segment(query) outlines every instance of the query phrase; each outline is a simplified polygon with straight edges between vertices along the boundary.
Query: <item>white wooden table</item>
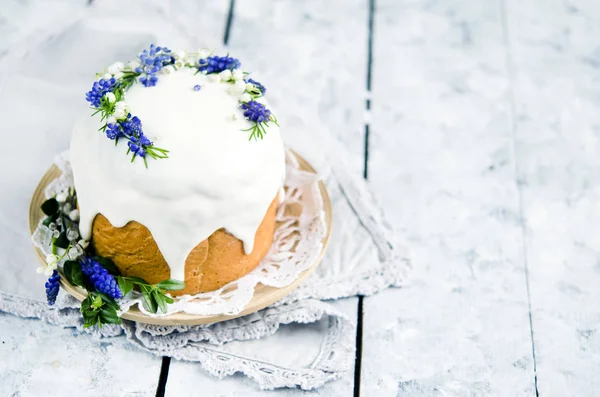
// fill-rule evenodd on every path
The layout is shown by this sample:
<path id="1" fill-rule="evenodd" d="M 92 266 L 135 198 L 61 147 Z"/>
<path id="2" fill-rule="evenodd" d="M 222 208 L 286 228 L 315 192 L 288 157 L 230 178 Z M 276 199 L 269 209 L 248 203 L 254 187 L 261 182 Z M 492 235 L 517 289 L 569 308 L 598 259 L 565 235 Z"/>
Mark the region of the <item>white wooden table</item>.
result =
<path id="1" fill-rule="evenodd" d="M 368 178 L 398 232 L 408 236 L 414 264 L 410 285 L 368 297 L 348 299 L 335 303 L 358 321 L 356 371 L 311 393 L 285 389 L 268 394 L 287 396 L 305 394 L 324 396 L 595 396 L 600 394 L 600 85 L 600 3 L 596 0 L 429 0 L 305 0 L 233 0 L 229 2 L 150 2 L 147 7 L 158 19 L 178 20 L 185 33 L 222 45 L 279 84 L 269 93 L 288 121 L 288 133 L 300 134 L 313 123 L 320 123 L 348 148 L 355 172 Z M 0 396 L 76 395 L 99 396 L 250 396 L 267 395 L 242 376 L 218 380 L 203 374 L 196 364 L 162 360 L 136 350 L 126 344 L 108 345 L 36 321 L 0 314 Z M 101 1 L 72 0 L 58 4 L 37 1 L 27 4 L 6 0 L 7 16 L 0 9 L 0 57 L 12 56 L 24 40 L 61 40 L 60 19 L 72 13 L 93 12 Z M 44 21 L 57 25 L 53 37 L 37 37 L 35 27 Z M 0 112 L 10 110 L 11 98 L 3 97 L 0 85 Z M 299 120 L 289 98 L 312 120 Z M 23 212 L 2 221 L 5 227 L 27 216 Z M 113 3 L 114 13 L 136 2 Z M 67 147 L 65 134 L 52 148 Z M 60 73 L 59 61 L 49 67 L 52 73 Z M 49 163 L 51 152 L 39 161 Z"/>

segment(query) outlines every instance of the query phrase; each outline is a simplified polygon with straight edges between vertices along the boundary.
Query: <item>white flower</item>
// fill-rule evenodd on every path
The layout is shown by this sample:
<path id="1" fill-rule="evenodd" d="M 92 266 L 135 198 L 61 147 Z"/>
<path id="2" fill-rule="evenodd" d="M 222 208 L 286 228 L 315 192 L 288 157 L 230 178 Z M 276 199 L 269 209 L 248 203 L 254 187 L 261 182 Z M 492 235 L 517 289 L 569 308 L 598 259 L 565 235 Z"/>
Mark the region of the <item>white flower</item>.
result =
<path id="1" fill-rule="evenodd" d="M 75 251 L 76 249 L 77 255 L 82 255 L 84 253 L 84 249 L 79 245 L 75 244 L 74 247 Z"/>
<path id="2" fill-rule="evenodd" d="M 69 218 L 74 221 L 80 220 L 79 219 L 79 212 L 76 208 L 69 213 Z"/>
<path id="3" fill-rule="evenodd" d="M 251 98 L 250 94 L 246 93 L 242 93 L 238 98 L 239 101 L 242 102 L 250 102 L 252 98 Z"/>
<path id="4" fill-rule="evenodd" d="M 50 266 L 54 264 L 58 261 L 58 256 L 54 254 L 48 254 L 45 259 L 46 263 Z M 47 265 L 46 267 L 48 267 Z"/>
<path id="5" fill-rule="evenodd" d="M 72 209 L 72 207 L 70 203 L 66 203 L 63 207 L 62 210 L 64 214 L 68 214 Z"/>
<path id="6" fill-rule="evenodd" d="M 69 195 L 65 192 L 61 192 L 57 194 L 55 198 L 59 203 L 63 203 L 67 200 L 68 196 Z M 60 221 L 60 218 L 59 219 Z"/>
<path id="7" fill-rule="evenodd" d="M 185 59 L 186 55 L 186 52 L 182 50 L 180 50 L 174 52 L 173 55 L 176 60 L 180 60 Z"/>
<path id="8" fill-rule="evenodd" d="M 125 110 L 123 109 L 115 109 L 113 115 L 115 119 L 120 120 L 124 119 L 126 116 Z"/>
<path id="9" fill-rule="evenodd" d="M 169 74 L 173 72 L 174 71 L 174 67 L 170 65 L 162 68 L 162 73 L 165 74 Z"/>
<path id="10" fill-rule="evenodd" d="M 121 72 L 116 72 L 118 73 L 115 73 L 113 77 L 118 80 L 122 78 L 125 75 Z"/>
<path id="11" fill-rule="evenodd" d="M 72 241 L 76 240 L 79 236 L 78 232 L 77 231 L 73 229 L 69 229 L 66 235 L 68 240 L 71 241 Z"/>
<path id="12" fill-rule="evenodd" d="M 116 120 L 120 120 L 125 118 L 129 112 L 128 113 L 128 108 L 125 102 L 124 101 L 120 101 L 115 104 L 115 110 L 113 114 L 113 116 Z"/>
<path id="13" fill-rule="evenodd" d="M 254 84 L 250 83 L 246 83 L 245 86 L 245 90 L 251 92 L 249 91 L 253 91 L 255 87 Z"/>
<path id="14" fill-rule="evenodd" d="M 72 260 L 76 259 L 79 255 L 79 254 L 76 248 L 72 247 L 73 248 L 70 248 L 67 254 L 68 258 Z"/>
<path id="15" fill-rule="evenodd" d="M 87 248 L 87 247 L 89 244 L 89 242 L 85 240 L 82 239 L 78 241 L 78 245 L 82 247 L 83 249 Z"/>
<path id="16" fill-rule="evenodd" d="M 234 88 L 235 92 L 239 95 L 245 92 L 246 90 L 246 85 L 244 81 L 242 80 L 240 81 L 236 81 L 235 85 L 234 83 Z"/>
<path id="17" fill-rule="evenodd" d="M 102 77 L 103 79 L 108 80 L 112 78 L 112 74 L 108 73 L 105 73 Z"/>
<path id="18" fill-rule="evenodd" d="M 115 62 L 107 68 L 108 73 L 112 74 L 113 75 L 117 73 L 122 71 L 124 68 L 124 64 L 121 62 Z"/>
<path id="19" fill-rule="evenodd" d="M 179 69 L 185 66 L 184 62 L 180 60 L 177 60 L 174 65 L 176 69 Z"/>
<path id="20" fill-rule="evenodd" d="M 43 274 L 48 277 L 52 275 L 53 272 L 58 266 L 57 262 L 52 264 L 50 264 L 42 265 L 36 269 L 36 273 L 41 274 Z"/>
<path id="21" fill-rule="evenodd" d="M 232 75 L 231 71 L 227 69 L 219 73 L 220 78 L 221 76 L 222 81 L 227 81 L 231 79 Z"/>
<path id="22" fill-rule="evenodd" d="M 199 58 L 202 59 L 206 58 L 210 55 L 212 51 L 208 49 L 203 48 L 198 50 Z"/>
<path id="23" fill-rule="evenodd" d="M 214 83 L 218 83 L 222 80 L 221 79 L 220 75 L 216 74 L 211 74 L 207 76 L 209 80 L 210 81 Z"/>
<path id="24" fill-rule="evenodd" d="M 232 74 L 233 77 L 236 81 L 241 80 L 243 81 L 244 75 L 242 71 L 240 70 L 234 70 Z"/>
<path id="25" fill-rule="evenodd" d="M 108 92 L 104 95 L 106 99 L 109 103 L 114 103 L 116 101 L 116 97 L 113 92 Z"/>

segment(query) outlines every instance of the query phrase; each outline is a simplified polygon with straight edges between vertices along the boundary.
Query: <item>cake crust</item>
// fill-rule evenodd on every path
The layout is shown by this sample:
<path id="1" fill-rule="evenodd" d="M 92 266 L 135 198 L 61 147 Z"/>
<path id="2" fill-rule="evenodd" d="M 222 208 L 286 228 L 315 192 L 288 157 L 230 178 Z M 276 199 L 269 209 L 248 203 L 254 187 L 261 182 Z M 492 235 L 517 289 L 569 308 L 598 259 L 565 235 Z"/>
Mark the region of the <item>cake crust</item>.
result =
<path id="1" fill-rule="evenodd" d="M 243 242 L 223 229 L 217 230 L 205 240 L 201 242 L 190 252 L 185 262 L 185 289 L 178 291 L 170 291 L 175 296 L 213 291 L 245 275 L 256 268 L 271 246 L 276 225 L 275 219 L 278 201 L 276 197 L 271 203 L 256 233 L 252 252 L 246 256 L 244 252 Z M 122 227 L 114 227 L 104 215 L 98 214 L 93 220 L 91 244 L 97 254 L 111 259 L 123 275 L 139 277 L 152 284 L 171 278 L 170 269 L 149 230 L 144 225 L 132 220 Z"/>

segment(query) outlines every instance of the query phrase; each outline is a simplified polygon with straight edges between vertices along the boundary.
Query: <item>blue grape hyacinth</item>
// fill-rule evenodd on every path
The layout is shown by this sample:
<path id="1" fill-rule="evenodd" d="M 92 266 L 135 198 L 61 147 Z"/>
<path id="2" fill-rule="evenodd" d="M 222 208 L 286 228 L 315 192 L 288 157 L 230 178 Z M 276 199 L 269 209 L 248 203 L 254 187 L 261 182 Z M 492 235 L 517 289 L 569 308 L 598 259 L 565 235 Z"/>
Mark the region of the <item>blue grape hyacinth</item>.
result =
<path id="1" fill-rule="evenodd" d="M 225 70 L 234 70 L 240 67 L 242 65 L 238 59 L 227 56 L 222 57 L 216 56 L 212 56 L 205 59 L 200 59 L 198 68 L 200 72 L 203 72 L 208 74 L 215 73 L 219 73 Z"/>
<path id="2" fill-rule="evenodd" d="M 122 136 L 121 127 L 119 123 L 108 123 L 107 126 L 105 133 L 109 139 L 114 140 L 118 137 Z"/>
<path id="3" fill-rule="evenodd" d="M 101 292 L 114 299 L 119 299 L 123 297 L 123 295 L 114 277 L 103 267 L 96 261 L 91 258 L 86 256 L 80 262 L 82 272 L 87 276 L 98 292 Z"/>
<path id="4" fill-rule="evenodd" d="M 145 135 L 141 134 L 137 137 L 133 137 L 128 143 L 129 149 L 137 156 L 141 157 L 145 157 L 146 153 L 145 147 L 153 145 L 152 143 Z"/>
<path id="5" fill-rule="evenodd" d="M 136 68 L 135 72 L 141 75 L 139 81 L 146 87 L 155 86 L 158 80 L 156 74 L 165 66 L 174 63 L 174 58 L 170 55 L 171 51 L 167 48 L 151 44 L 149 50 L 144 50 L 140 53 L 139 58 L 142 66 Z"/>
<path id="6" fill-rule="evenodd" d="M 46 291 L 47 303 L 51 306 L 55 304 L 57 296 L 59 292 L 60 286 L 59 284 L 60 276 L 56 270 L 54 270 L 51 276 L 50 276 L 45 284 Z"/>
<path id="7" fill-rule="evenodd" d="M 258 123 L 268 122 L 270 120 L 271 112 L 265 106 L 258 102 L 254 101 L 251 101 L 247 103 L 242 103 L 240 107 L 243 111 L 243 115 L 250 121 Z"/>
<path id="8" fill-rule="evenodd" d="M 92 89 L 86 93 L 86 99 L 92 106 L 96 108 L 100 106 L 101 99 L 106 93 L 114 91 L 117 86 L 117 82 L 115 78 L 111 78 L 109 79 L 101 79 L 93 83 Z"/>

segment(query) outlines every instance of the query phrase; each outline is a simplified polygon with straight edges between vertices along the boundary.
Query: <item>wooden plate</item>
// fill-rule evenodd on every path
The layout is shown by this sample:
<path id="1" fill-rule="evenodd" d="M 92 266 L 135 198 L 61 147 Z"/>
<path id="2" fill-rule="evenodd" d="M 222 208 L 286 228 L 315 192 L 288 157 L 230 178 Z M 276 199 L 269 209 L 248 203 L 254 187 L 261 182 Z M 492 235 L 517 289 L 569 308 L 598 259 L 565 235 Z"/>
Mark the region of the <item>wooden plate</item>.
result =
<path id="1" fill-rule="evenodd" d="M 136 305 L 123 314 L 122 318 L 144 323 L 163 325 L 194 325 L 215 323 L 247 315 L 262 309 L 281 299 L 292 292 L 303 281 L 310 275 L 321 261 L 330 238 L 332 219 L 332 205 L 329 195 L 323 182 L 319 181 L 319 186 L 324 205 L 326 228 L 326 235 L 323 240 L 322 248 L 317 260 L 292 283 L 286 287 L 278 288 L 258 284 L 255 288 L 254 295 L 243 311 L 236 315 L 196 315 L 185 313 L 175 313 L 170 315 L 158 317 L 151 317 L 141 312 Z M 29 219 L 30 232 L 32 235 L 44 215 L 39 208 L 46 198 L 44 192 L 49 183 L 60 176 L 61 172 L 54 164 L 43 176 L 35 190 L 30 204 Z M 62 288 L 80 301 L 84 300 L 87 295 L 86 291 L 69 283 L 65 277 L 61 277 L 60 283 Z M 317 173 L 306 160 L 294 153 L 301 170 Z M 38 258 L 44 265 L 46 257 L 38 248 L 34 247 Z"/>

